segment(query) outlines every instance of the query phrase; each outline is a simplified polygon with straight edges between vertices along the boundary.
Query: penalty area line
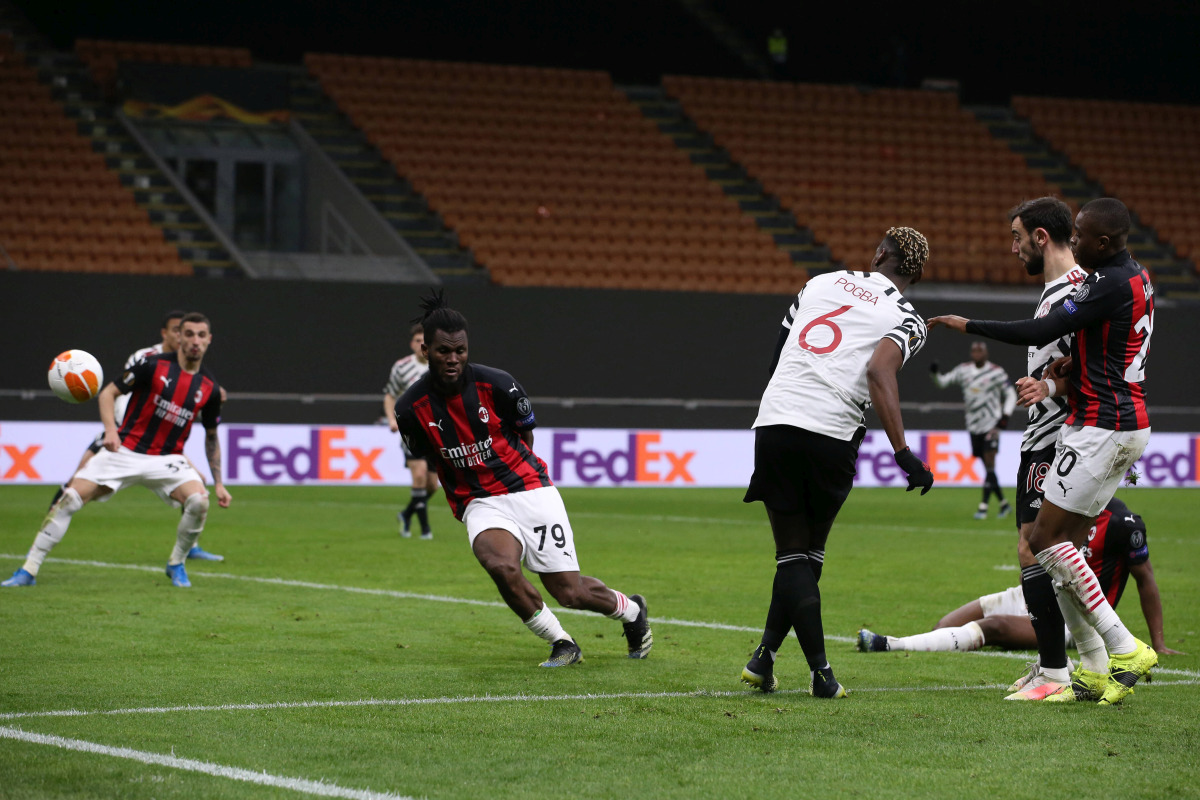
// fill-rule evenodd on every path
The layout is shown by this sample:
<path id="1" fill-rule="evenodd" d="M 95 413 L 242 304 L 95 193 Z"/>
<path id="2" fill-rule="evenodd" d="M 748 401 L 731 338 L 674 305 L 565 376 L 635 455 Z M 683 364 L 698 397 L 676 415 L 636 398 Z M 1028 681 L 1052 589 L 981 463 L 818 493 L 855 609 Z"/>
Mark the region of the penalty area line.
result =
<path id="1" fill-rule="evenodd" d="M 329 782 L 279 776 L 197 760 L 121 747 L 113 747 L 93 742 L 26 731 L 20 728 L 0 726 L 0 738 L 50 746 L 62 749 L 126 759 L 143 763 L 277 788 L 286 789 L 316 796 L 342 798 L 350 800 L 413 800 L 407 796 L 342 787 Z"/>

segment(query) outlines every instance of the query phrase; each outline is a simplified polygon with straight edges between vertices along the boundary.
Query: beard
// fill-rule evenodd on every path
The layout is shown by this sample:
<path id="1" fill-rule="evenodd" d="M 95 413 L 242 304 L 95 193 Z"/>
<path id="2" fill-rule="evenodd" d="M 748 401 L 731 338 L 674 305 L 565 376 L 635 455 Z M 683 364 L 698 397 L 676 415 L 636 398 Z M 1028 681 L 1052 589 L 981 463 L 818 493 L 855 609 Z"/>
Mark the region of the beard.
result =
<path id="1" fill-rule="evenodd" d="M 1036 276 L 1044 273 L 1044 256 L 1040 253 L 1034 253 L 1024 265 L 1029 276 Z"/>

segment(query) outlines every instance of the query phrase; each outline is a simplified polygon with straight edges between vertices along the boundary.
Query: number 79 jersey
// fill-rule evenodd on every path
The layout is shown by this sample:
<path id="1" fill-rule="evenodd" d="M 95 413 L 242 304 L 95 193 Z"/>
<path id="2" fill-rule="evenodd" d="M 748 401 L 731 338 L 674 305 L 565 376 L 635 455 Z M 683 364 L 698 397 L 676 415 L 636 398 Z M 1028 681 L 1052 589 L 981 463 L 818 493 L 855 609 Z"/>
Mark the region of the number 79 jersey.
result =
<path id="1" fill-rule="evenodd" d="M 788 332 L 774 372 L 764 393 L 754 427 L 785 424 L 849 442 L 863 422 L 870 399 L 866 374 L 868 364 L 882 338 L 891 339 L 900 349 L 904 363 L 922 348 L 928 335 L 924 322 L 889 279 L 880 273 L 843 271 L 820 275 L 810 280 L 799 294 L 782 322 Z"/>

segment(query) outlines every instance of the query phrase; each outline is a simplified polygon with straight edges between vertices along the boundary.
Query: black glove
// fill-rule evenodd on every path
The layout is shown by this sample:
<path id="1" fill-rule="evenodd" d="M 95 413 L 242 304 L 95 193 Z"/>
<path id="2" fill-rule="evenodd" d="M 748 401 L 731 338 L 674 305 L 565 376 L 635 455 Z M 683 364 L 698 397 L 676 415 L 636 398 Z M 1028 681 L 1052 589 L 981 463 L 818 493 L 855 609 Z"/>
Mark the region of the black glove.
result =
<path id="1" fill-rule="evenodd" d="M 939 364 L 936 360 L 930 363 L 930 372 L 933 374 L 940 374 Z"/>
<path id="2" fill-rule="evenodd" d="M 997 421 L 996 427 L 1000 429 L 1007 429 L 1008 425 L 1008 417 L 1002 417 Z"/>
<path id="3" fill-rule="evenodd" d="M 908 487 L 906 491 L 911 491 L 918 487 L 922 487 L 921 495 L 927 493 L 932 486 L 934 479 L 928 465 L 911 452 L 910 448 L 906 447 L 902 450 L 897 452 L 894 455 L 897 464 L 904 470 L 908 477 Z"/>

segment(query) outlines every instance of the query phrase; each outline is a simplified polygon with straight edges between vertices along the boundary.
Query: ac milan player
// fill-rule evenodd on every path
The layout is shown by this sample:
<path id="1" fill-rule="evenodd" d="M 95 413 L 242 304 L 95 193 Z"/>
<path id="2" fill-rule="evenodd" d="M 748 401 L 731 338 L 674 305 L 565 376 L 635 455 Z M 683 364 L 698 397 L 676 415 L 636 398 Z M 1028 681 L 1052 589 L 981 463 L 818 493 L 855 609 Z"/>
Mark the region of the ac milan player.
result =
<path id="1" fill-rule="evenodd" d="M 987 645 L 1016 650 L 1036 648 L 1039 642 L 1027 613 L 1022 586 L 1018 585 L 1001 592 L 982 596 L 945 615 L 931 632 L 902 637 L 895 637 L 875 633 L 865 628 L 858 632 L 858 649 L 863 652 L 906 651 L 939 652 L 976 650 Z M 1114 497 L 1096 520 L 1081 551 L 1098 578 L 1106 597 L 1115 609 L 1130 576 L 1134 578 L 1153 648 L 1159 653 L 1178 654 L 1165 644 L 1161 598 L 1149 559 L 1145 521 Z M 1065 648 L 1073 643 L 1070 634 L 1060 623 L 1058 635 Z"/>
<path id="2" fill-rule="evenodd" d="M 432 458 L 454 515 L 466 525 L 473 553 L 497 586 L 504 600 L 532 632 L 552 644 L 552 651 L 542 667 L 563 667 L 583 660 L 581 651 L 522 571 L 521 564 L 539 575 L 543 585 L 563 607 L 593 611 L 622 621 L 630 658 L 646 658 L 653 642 L 645 600 L 639 595 L 628 596 L 609 588 L 598 579 L 580 574 L 571 525 L 559 494 L 540 458 L 532 450 L 535 416 L 526 392 L 512 376 L 498 369 L 469 363 L 467 322 L 464 316 L 447 306 L 440 291 L 422 302 L 424 337 L 423 352 L 430 370 L 403 394 L 395 406 L 396 420 L 408 453 Z"/>
<path id="3" fill-rule="evenodd" d="M 201 362 L 212 340 L 210 322 L 203 314 L 191 313 L 182 318 L 180 350 L 172 354 L 162 353 L 143 359 L 124 372 L 120 380 L 109 384 L 99 395 L 100 416 L 104 426 L 103 449 L 74 476 L 48 514 L 22 566 L 2 586 L 33 586 L 42 562 L 65 534 L 73 515 L 91 500 L 106 501 L 113 493 L 131 485 L 143 485 L 183 511 L 166 571 L 174 586 L 190 587 L 183 563 L 203 529 L 210 501 L 201 476 L 181 453 L 197 414 L 206 432 L 205 449 L 219 506 L 228 507 L 232 499 L 222 481 L 220 445 L 217 436 L 221 403 L 218 383 Z M 117 395 L 128 392 L 132 395 L 122 427 L 118 430 L 113 409 Z"/>
<path id="4" fill-rule="evenodd" d="M 828 536 L 837 515 L 852 488 L 858 449 L 865 435 L 864 413 L 874 403 L 899 465 L 908 477 L 908 491 L 921 486 L 923 496 L 934 483 L 930 469 L 906 446 L 896 374 L 926 341 L 926 326 L 902 292 L 920 280 L 930 249 L 924 236 L 910 227 L 889 228 L 877 249 L 870 272 L 841 271 L 823 274 L 809 281 L 784 317 L 771 368 L 772 373 L 755 422 L 754 471 L 743 502 L 763 501 L 772 531 L 777 565 L 762 641 L 741 673 L 741 680 L 766 693 L 779 686 L 773 671 L 776 654 L 793 628 L 808 664 L 814 697 L 842 698 L 847 695 L 826 658 L 819 587 Z"/>
<path id="5" fill-rule="evenodd" d="M 1155 650 L 1132 635 L 1111 608 L 1093 572 L 1078 551 L 1094 519 L 1112 497 L 1125 474 L 1143 452 L 1150 435 L 1144 388 L 1146 363 L 1153 328 L 1154 292 L 1148 275 L 1125 248 L 1131 223 L 1127 208 L 1117 199 L 1103 198 L 1086 203 L 1076 217 L 1071 243 L 1076 262 L 1088 275 L 1073 297 L 1042 318 L 1012 322 L 967 320 L 957 316 L 934 317 L 928 323 L 1011 343 L 1041 346 L 1074 331 L 1067 379 L 1060 378 L 1061 367 L 1052 369 L 1049 379 L 1022 378 L 1018 383 L 1021 402 L 1038 402 L 1067 388 L 1070 411 L 1060 433 L 1055 458 L 1045 479 L 1044 499 L 1028 541 L 1037 560 L 1055 581 L 1058 604 L 1076 642 L 1094 641 L 1097 633 L 1108 651 L 1107 670 L 1098 669 L 1102 656 L 1081 654 L 1081 678 L 1093 691 L 1103 682 L 1102 705 L 1116 704 L 1132 692 L 1134 684 L 1159 662 Z M 1071 682 L 1047 681 L 1043 699 L 1069 702 L 1085 693 L 1071 691 Z"/>

